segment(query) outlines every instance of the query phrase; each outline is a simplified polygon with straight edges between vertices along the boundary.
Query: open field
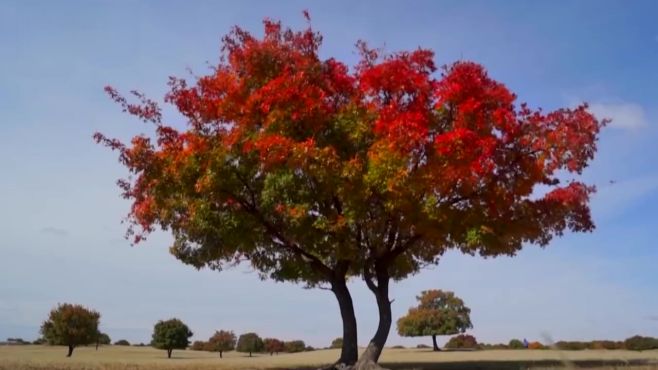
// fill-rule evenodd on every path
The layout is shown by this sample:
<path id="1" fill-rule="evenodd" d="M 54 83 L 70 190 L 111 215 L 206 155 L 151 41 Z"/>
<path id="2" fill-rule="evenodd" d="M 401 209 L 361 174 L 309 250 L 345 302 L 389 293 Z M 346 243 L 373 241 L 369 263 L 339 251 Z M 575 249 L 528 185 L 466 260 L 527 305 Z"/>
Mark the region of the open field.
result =
<path id="1" fill-rule="evenodd" d="M 217 369 L 302 369 L 330 363 L 338 357 L 339 350 L 323 350 L 293 354 L 283 354 L 272 356 L 265 354 L 256 354 L 251 359 L 244 353 L 227 352 L 221 360 L 217 353 L 175 350 L 171 360 L 166 358 L 166 352 L 148 347 L 103 346 L 96 352 L 93 347 L 76 348 L 72 358 L 65 358 L 66 351 L 65 347 L 33 346 L 0 346 L 0 369 L 13 369 L 18 370 L 41 369 L 112 370 L 127 369 L 134 370 Z M 553 368 L 560 365 L 563 360 L 574 361 L 578 367 L 588 367 L 628 369 L 640 368 L 658 370 L 658 351 L 635 352 L 619 350 L 615 351 L 597 350 L 570 351 L 536 350 L 494 350 L 467 352 L 433 352 L 428 349 L 385 349 L 381 361 L 387 367 L 398 369 L 485 369 L 489 370 L 500 369 Z"/>

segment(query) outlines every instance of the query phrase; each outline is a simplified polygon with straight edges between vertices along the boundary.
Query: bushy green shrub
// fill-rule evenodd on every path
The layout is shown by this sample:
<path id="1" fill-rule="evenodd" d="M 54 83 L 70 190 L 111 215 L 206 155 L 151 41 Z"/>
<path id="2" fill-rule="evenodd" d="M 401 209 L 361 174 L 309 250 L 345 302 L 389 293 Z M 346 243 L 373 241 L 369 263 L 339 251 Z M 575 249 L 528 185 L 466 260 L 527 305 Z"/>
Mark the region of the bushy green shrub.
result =
<path id="1" fill-rule="evenodd" d="M 419 344 L 415 347 L 419 349 L 424 349 L 431 348 L 431 347 L 425 344 Z"/>
<path id="2" fill-rule="evenodd" d="M 130 344 L 127 340 L 123 339 L 122 339 L 115 342 L 114 345 L 121 346 L 130 346 Z"/>
<path id="3" fill-rule="evenodd" d="M 524 344 L 521 340 L 517 339 L 511 339 L 508 344 L 508 348 L 513 349 L 523 349 L 525 348 Z"/>
<path id="4" fill-rule="evenodd" d="M 637 335 L 632 337 L 628 338 L 624 341 L 625 348 L 629 350 L 641 351 L 645 350 L 658 349 L 658 338 L 646 337 Z"/>
<path id="5" fill-rule="evenodd" d="M 343 338 L 341 337 L 337 337 L 339 338 L 335 338 L 331 343 L 330 348 L 342 348 L 343 342 Z"/>
<path id="6" fill-rule="evenodd" d="M 624 347 L 624 343 L 622 342 L 617 342 L 609 340 L 596 340 L 589 342 L 587 346 L 588 348 L 589 349 L 600 350 L 604 349 L 608 350 L 623 349 Z"/>
<path id="7" fill-rule="evenodd" d="M 583 350 L 588 348 L 588 343 L 584 342 L 576 341 L 559 341 L 555 343 L 556 347 L 561 350 Z"/>
<path id="8" fill-rule="evenodd" d="M 500 349 L 508 349 L 508 345 L 507 344 L 499 343 L 480 343 L 479 346 L 483 349 L 487 350 Z"/>
<path id="9" fill-rule="evenodd" d="M 294 340 L 292 341 L 285 342 L 284 347 L 285 347 L 285 351 L 289 353 L 293 353 L 302 352 L 306 350 L 306 346 L 303 340 Z"/>
<path id="10" fill-rule="evenodd" d="M 446 344 L 444 348 L 453 349 L 473 349 L 478 348 L 478 344 L 476 338 L 473 336 L 465 334 L 461 334 L 451 338 Z"/>

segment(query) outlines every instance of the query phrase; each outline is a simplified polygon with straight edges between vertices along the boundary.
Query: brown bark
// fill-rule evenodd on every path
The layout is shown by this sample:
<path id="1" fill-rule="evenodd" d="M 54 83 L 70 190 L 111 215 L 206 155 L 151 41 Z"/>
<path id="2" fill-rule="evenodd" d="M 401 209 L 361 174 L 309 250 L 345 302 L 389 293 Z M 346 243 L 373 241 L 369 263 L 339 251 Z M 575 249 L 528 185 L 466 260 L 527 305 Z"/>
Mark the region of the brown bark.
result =
<path id="1" fill-rule="evenodd" d="M 357 324 L 353 306 L 353 302 L 344 277 L 339 277 L 332 282 L 331 290 L 335 295 L 339 305 L 343 327 L 343 341 L 340 357 L 335 364 L 351 365 L 357 362 L 358 356 L 357 329 Z"/>
<path id="2" fill-rule="evenodd" d="M 67 357 L 71 357 L 74 349 L 75 347 L 73 345 L 69 345 L 68 348 L 68 352 Z"/>
<path id="3" fill-rule="evenodd" d="M 436 339 L 436 335 L 432 335 L 433 345 L 433 350 L 436 351 L 440 351 L 442 350 L 438 347 Z"/>
<path id="4" fill-rule="evenodd" d="M 389 299 L 389 287 L 390 277 L 387 268 L 385 264 L 375 265 L 375 276 L 372 276 L 368 269 L 364 270 L 364 278 L 368 287 L 375 296 L 378 307 L 379 321 L 377 331 L 370 341 L 366 349 L 357 362 L 354 367 L 355 370 L 361 370 L 382 369 L 377 363 L 384 347 L 391 328 L 392 321 L 391 302 Z"/>

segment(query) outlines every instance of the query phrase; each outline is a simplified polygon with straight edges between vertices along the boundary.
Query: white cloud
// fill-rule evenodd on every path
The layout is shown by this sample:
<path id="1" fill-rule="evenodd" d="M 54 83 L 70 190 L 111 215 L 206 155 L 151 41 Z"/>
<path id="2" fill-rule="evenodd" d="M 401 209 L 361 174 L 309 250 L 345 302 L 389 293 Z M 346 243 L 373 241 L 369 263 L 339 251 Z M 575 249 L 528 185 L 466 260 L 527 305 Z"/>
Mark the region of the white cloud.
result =
<path id="1" fill-rule="evenodd" d="M 597 118 L 602 119 L 606 118 L 612 120 L 610 126 L 615 128 L 631 130 L 634 130 L 645 127 L 649 125 L 644 108 L 640 105 L 635 103 L 594 103 L 590 105 L 590 110 Z"/>

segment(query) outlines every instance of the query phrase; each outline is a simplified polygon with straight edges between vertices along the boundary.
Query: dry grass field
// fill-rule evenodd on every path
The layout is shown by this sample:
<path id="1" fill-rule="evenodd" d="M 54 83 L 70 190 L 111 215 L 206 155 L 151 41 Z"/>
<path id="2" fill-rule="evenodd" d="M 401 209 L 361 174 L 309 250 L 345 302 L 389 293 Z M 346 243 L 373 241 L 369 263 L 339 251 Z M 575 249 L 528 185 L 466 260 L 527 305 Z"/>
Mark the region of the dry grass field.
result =
<path id="1" fill-rule="evenodd" d="M 172 359 L 166 359 L 166 352 L 148 347 L 103 346 L 96 352 L 93 347 L 84 347 L 76 349 L 72 358 L 65 358 L 66 349 L 62 347 L 38 346 L 2 346 L 0 350 L 0 369 L 24 370 L 33 369 L 117 370 L 121 369 L 132 370 L 216 369 L 220 370 L 235 369 L 311 369 L 320 365 L 330 363 L 338 357 L 338 350 L 323 350 L 293 354 L 282 354 L 273 356 L 258 354 L 251 358 L 241 353 L 227 352 L 221 360 L 218 354 L 200 351 L 174 351 Z M 563 352 L 548 350 L 496 350 L 465 352 L 433 352 L 427 349 L 385 349 L 381 361 L 385 366 L 396 369 L 447 369 L 451 370 L 464 369 L 474 370 L 523 369 L 531 368 L 542 369 L 560 367 L 564 364 L 575 363 L 576 367 L 591 367 L 611 369 L 645 369 L 658 370 L 658 351 L 648 351 L 642 352 L 591 350 Z"/>

